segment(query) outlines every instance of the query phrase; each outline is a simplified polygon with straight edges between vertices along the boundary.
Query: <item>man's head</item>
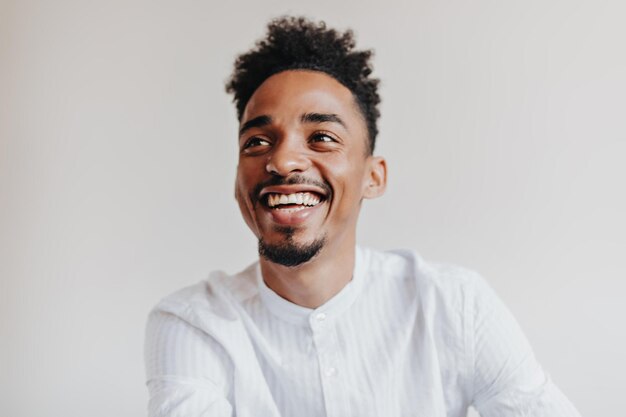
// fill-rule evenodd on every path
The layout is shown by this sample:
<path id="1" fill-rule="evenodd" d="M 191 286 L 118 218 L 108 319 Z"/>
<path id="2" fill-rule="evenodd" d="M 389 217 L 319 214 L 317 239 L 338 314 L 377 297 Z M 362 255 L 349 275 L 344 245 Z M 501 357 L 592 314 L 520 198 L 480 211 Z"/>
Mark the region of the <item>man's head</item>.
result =
<path id="1" fill-rule="evenodd" d="M 350 32 L 342 34 L 302 19 L 284 18 L 270 23 L 268 36 L 258 43 L 255 49 L 239 57 L 226 90 L 234 94 L 240 124 L 239 147 L 240 151 L 236 185 L 236 197 L 245 220 L 259 240 L 259 253 L 269 261 L 288 266 L 297 266 L 310 260 L 326 248 L 337 250 L 355 243 L 356 224 L 362 198 L 374 198 L 384 191 L 386 180 L 386 165 L 382 158 L 372 156 L 377 131 L 376 127 L 378 96 L 376 89 L 378 81 L 370 78 L 369 51 L 353 51 L 354 41 Z"/>
<path id="2" fill-rule="evenodd" d="M 233 94 L 239 120 L 241 119 L 247 103 L 258 87 L 270 76 L 286 70 L 303 69 L 323 72 L 333 77 L 351 91 L 367 126 L 369 143 L 369 154 L 373 153 L 377 134 L 377 121 L 380 115 L 377 105 L 381 102 L 377 90 L 379 79 L 371 78 L 372 68 L 370 62 L 372 50 L 354 51 L 355 42 L 352 31 L 342 33 L 326 28 L 325 22 L 314 23 L 302 18 L 286 17 L 269 22 L 267 36 L 258 42 L 255 48 L 237 58 L 234 71 L 226 86 L 227 92 Z"/>

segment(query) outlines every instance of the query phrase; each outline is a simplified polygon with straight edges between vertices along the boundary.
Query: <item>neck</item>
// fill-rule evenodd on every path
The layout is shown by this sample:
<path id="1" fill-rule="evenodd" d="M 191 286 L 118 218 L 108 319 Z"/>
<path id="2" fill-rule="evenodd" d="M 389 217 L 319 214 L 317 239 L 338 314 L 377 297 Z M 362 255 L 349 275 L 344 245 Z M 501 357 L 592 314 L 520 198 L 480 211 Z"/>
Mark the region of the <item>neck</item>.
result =
<path id="1" fill-rule="evenodd" d="M 336 248 L 325 246 L 316 257 L 301 265 L 294 267 L 288 267 L 271 262 L 264 258 L 260 258 L 260 265 L 263 278 L 267 286 L 282 297 L 295 304 L 305 307 L 314 309 L 322 305 L 338 293 L 351 281 L 355 262 L 355 242 L 353 238 L 348 243 Z"/>

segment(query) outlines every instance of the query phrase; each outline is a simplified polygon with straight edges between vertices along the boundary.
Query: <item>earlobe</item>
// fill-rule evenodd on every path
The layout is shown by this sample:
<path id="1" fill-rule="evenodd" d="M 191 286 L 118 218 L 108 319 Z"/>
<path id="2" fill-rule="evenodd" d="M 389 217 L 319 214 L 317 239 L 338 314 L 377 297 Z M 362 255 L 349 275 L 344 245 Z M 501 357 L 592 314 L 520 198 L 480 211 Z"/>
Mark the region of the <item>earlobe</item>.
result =
<path id="1" fill-rule="evenodd" d="M 385 159 L 381 157 L 370 157 L 368 171 L 368 175 L 365 182 L 363 197 L 369 199 L 379 197 L 385 193 L 387 181 L 387 167 Z"/>

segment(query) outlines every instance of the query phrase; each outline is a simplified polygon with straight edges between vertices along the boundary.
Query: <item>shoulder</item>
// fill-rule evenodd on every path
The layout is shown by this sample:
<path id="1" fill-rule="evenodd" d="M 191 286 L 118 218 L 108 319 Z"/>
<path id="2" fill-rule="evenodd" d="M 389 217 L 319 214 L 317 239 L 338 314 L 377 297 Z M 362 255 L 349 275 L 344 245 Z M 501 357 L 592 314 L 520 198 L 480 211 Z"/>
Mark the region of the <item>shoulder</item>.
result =
<path id="1" fill-rule="evenodd" d="M 219 320 L 231 321 L 237 318 L 237 307 L 247 299 L 256 295 L 258 291 L 256 280 L 256 270 L 259 264 L 255 263 L 244 270 L 234 275 L 230 275 L 222 271 L 211 272 L 207 278 L 199 282 L 176 291 L 161 299 L 150 312 L 149 321 L 155 316 L 170 315 L 195 326 L 204 325 L 208 322 Z"/>
<path id="2" fill-rule="evenodd" d="M 434 297 L 441 302 L 449 301 L 454 302 L 467 297 L 474 296 L 477 291 L 484 291 L 488 289 L 488 285 L 479 273 L 469 268 L 451 264 L 428 261 L 423 258 L 414 250 L 402 249 L 387 251 L 380 251 L 361 247 L 362 256 L 370 274 L 382 275 L 389 279 L 402 281 L 403 285 L 416 285 L 417 292 L 422 297 Z"/>

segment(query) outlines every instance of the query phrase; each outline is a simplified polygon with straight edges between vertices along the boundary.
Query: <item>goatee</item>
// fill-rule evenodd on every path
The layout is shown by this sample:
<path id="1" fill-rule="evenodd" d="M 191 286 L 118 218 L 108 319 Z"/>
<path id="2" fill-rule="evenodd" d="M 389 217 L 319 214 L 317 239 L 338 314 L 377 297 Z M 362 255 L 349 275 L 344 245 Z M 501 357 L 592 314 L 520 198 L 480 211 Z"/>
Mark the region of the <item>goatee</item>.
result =
<path id="1" fill-rule="evenodd" d="M 312 259 L 320 252 L 326 241 L 325 236 L 307 244 L 299 244 L 294 242 L 292 238 L 293 234 L 288 232 L 286 241 L 276 244 L 269 244 L 260 239 L 258 245 L 258 249 L 259 255 L 274 263 L 289 267 L 293 267 L 298 266 Z"/>

